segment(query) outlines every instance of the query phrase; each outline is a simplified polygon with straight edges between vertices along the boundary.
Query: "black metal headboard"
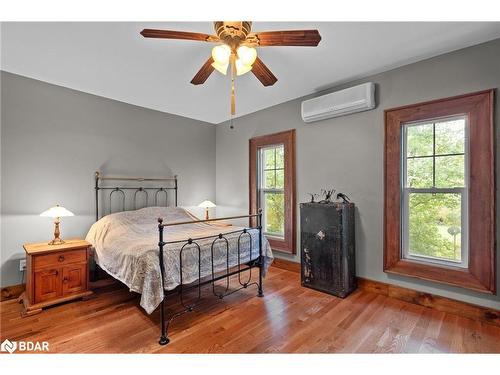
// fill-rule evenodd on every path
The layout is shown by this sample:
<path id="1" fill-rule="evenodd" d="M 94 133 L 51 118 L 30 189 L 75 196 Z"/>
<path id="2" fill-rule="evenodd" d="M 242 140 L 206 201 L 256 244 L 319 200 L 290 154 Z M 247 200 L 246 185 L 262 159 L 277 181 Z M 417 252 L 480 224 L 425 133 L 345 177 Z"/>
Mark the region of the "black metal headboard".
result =
<path id="1" fill-rule="evenodd" d="M 150 202 L 157 207 L 162 195 L 164 196 L 165 206 L 169 206 L 169 192 L 173 191 L 174 196 L 173 201 L 174 206 L 177 207 L 177 195 L 178 187 L 177 176 L 166 178 L 119 177 L 113 176 L 102 176 L 98 170 L 95 174 L 95 198 L 96 222 L 100 217 L 99 206 L 100 196 L 99 191 L 108 191 L 107 197 L 109 201 L 108 214 L 119 211 L 113 211 L 112 206 L 112 201 L 115 194 L 121 198 L 121 211 L 142 208 L 137 206 L 138 199 L 139 195 L 145 197 L 145 207 L 151 206 Z M 161 183 L 161 186 L 149 186 L 150 182 Z M 127 210 L 127 196 L 126 192 L 130 192 L 129 196 L 129 207 Z M 111 185 L 111 181 L 116 181 L 118 185 Z M 132 182 L 137 182 L 140 186 L 133 186 Z"/>

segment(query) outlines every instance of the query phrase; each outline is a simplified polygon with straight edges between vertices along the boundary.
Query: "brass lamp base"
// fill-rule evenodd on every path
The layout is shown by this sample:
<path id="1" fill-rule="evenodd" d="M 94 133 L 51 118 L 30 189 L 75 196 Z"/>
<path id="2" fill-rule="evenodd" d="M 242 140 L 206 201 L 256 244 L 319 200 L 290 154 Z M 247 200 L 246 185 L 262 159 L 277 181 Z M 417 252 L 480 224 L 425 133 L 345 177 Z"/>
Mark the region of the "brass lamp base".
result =
<path id="1" fill-rule="evenodd" d="M 55 228 L 54 233 L 54 239 L 47 244 L 52 245 L 58 245 L 66 243 L 60 238 L 60 228 L 59 230 L 60 219 L 58 216 L 54 221 Z"/>
<path id="2" fill-rule="evenodd" d="M 63 244 L 66 242 L 59 238 L 54 238 L 53 240 L 48 243 L 48 245 L 56 245 Z"/>

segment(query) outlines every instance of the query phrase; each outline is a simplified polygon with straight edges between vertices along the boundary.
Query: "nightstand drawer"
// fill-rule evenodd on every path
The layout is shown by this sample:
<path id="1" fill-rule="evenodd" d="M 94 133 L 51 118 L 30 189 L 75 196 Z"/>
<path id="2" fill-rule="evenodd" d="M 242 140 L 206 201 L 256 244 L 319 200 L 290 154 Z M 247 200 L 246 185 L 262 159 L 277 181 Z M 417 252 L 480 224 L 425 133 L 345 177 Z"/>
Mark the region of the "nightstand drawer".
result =
<path id="1" fill-rule="evenodd" d="M 33 262 L 35 271 L 37 270 L 49 267 L 55 267 L 64 265 L 69 264 L 81 262 L 85 262 L 87 258 L 87 248 L 82 249 L 69 251 L 65 251 L 46 254 L 34 256 Z"/>

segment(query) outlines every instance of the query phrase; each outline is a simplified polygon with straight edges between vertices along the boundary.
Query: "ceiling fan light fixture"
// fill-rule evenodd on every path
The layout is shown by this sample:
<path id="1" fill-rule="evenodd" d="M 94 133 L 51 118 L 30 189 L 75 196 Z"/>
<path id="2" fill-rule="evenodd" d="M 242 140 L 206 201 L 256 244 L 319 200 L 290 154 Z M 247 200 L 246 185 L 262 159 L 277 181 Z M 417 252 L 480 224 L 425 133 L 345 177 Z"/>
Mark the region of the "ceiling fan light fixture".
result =
<path id="1" fill-rule="evenodd" d="M 322 39 L 318 30 L 300 30 L 266 31 L 255 33 L 251 33 L 252 22 L 248 21 L 215 21 L 214 26 L 216 35 L 202 33 L 170 30 L 148 29 L 142 30 L 140 34 L 146 38 L 152 38 L 188 40 L 215 43 L 219 43 L 212 49 L 211 54 L 190 82 L 194 85 L 199 85 L 204 83 L 215 69 L 225 76 L 230 66 L 231 75 L 231 116 L 235 115 L 235 75 L 239 76 L 251 71 L 264 86 L 273 86 L 278 80 L 268 67 L 257 56 L 257 50 L 253 47 L 280 46 L 301 46 L 316 47 Z"/>
<path id="2" fill-rule="evenodd" d="M 220 63 L 216 61 L 214 61 L 211 65 L 212 67 L 224 75 L 226 75 L 228 69 L 229 63 Z"/>
<path id="3" fill-rule="evenodd" d="M 224 44 L 220 45 L 216 45 L 212 50 L 212 57 L 215 62 L 221 65 L 224 65 L 229 63 L 230 56 L 231 54 L 231 50 L 229 46 Z"/>
<path id="4" fill-rule="evenodd" d="M 247 65 L 242 62 L 241 59 L 237 59 L 235 62 L 237 76 L 240 76 L 248 72 L 252 69 L 252 65 Z"/>
<path id="5" fill-rule="evenodd" d="M 246 46 L 242 45 L 244 46 L 239 46 L 237 50 L 237 55 L 242 64 L 250 66 L 254 63 L 257 57 L 257 52 L 255 48 Z"/>

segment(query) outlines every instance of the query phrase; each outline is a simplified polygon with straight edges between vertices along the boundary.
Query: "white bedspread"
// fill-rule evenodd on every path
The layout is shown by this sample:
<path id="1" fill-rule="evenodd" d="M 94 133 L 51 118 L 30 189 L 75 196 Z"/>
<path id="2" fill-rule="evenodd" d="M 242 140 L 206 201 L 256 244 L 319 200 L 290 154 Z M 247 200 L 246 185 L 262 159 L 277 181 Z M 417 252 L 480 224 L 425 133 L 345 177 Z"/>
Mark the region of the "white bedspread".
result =
<path id="1" fill-rule="evenodd" d="M 102 269 L 128 286 L 131 291 L 141 293 L 141 305 L 148 313 L 152 313 L 160 303 L 163 297 L 163 292 L 160 282 L 160 271 L 158 255 L 158 217 L 163 218 L 164 223 L 196 220 L 183 208 L 148 207 L 142 209 L 111 214 L 104 217 L 92 225 L 85 239 L 95 247 L 96 261 Z M 213 222 L 164 227 L 164 242 L 217 235 L 234 231 L 243 228 Z M 164 282 L 165 290 L 171 290 L 180 284 L 180 269 L 179 254 L 183 243 L 165 245 L 164 252 L 165 275 Z M 198 251 L 195 245 L 187 245 L 183 251 L 183 285 L 198 280 Z M 240 243 L 240 258 L 242 263 L 258 258 L 259 251 L 258 230 L 250 230 L 252 241 L 252 253 L 250 258 L 250 236 L 242 235 Z M 201 278 L 212 274 L 211 249 L 213 238 L 196 241 L 201 247 Z M 224 240 L 219 240 L 214 247 L 214 272 L 224 271 L 226 267 L 226 248 Z M 237 248 L 239 233 L 225 235 L 229 242 L 229 252 L 230 268 L 238 264 L 238 252 Z M 274 259 L 267 239 L 263 236 L 263 253 L 265 257 L 265 272 Z"/>

